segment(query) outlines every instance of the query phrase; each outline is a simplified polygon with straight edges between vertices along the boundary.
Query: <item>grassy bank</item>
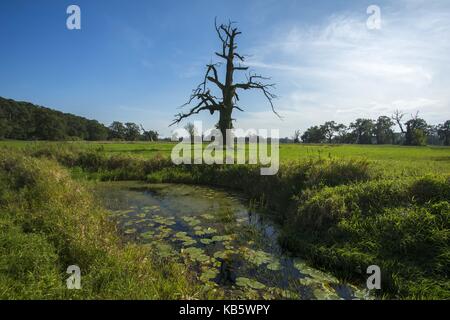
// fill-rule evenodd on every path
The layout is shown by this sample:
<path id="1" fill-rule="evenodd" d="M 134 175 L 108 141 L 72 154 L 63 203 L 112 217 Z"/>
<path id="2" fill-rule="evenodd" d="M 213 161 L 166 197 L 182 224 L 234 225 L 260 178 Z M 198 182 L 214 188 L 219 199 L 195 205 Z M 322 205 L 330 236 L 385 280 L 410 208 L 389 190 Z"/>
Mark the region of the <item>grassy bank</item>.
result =
<path id="1" fill-rule="evenodd" d="M 114 226 L 107 218 L 106 212 L 98 206 L 86 188 L 79 182 L 74 181 L 66 170 L 52 160 L 31 157 L 10 151 L 1 153 L 0 160 L 0 299 L 182 299 L 211 297 L 210 293 L 204 292 L 195 282 L 185 266 L 166 259 L 158 258 L 149 248 L 122 243 Z M 71 265 L 80 266 L 82 290 L 67 290 L 66 285 L 66 268 Z"/>
<path id="2" fill-rule="evenodd" d="M 448 280 L 450 257 L 449 241 L 450 231 L 450 183 L 448 170 L 438 171 L 433 163 L 441 163 L 442 169 L 448 166 L 447 153 L 441 153 L 434 159 L 415 158 L 401 160 L 406 166 L 395 160 L 383 160 L 383 166 L 375 160 L 367 160 L 360 156 L 350 157 L 303 157 L 297 161 L 283 161 L 277 176 L 261 176 L 258 167 L 249 165 L 233 166 L 209 166 L 203 165 L 175 167 L 167 157 L 158 155 L 148 159 L 126 153 L 108 153 L 103 149 L 81 148 L 72 144 L 67 146 L 43 144 L 26 147 L 24 152 L 31 158 L 49 159 L 71 168 L 73 177 L 106 180 L 145 180 L 151 182 L 176 182 L 213 185 L 239 190 L 248 197 L 266 208 L 272 219 L 280 225 L 282 232 L 280 240 L 284 248 L 307 259 L 316 266 L 343 278 L 364 283 L 367 276 L 365 270 L 370 265 L 380 265 L 382 272 L 382 289 L 379 295 L 387 298 L 446 299 L 450 297 L 450 284 Z M 425 170 L 413 166 L 421 161 L 429 168 Z"/>

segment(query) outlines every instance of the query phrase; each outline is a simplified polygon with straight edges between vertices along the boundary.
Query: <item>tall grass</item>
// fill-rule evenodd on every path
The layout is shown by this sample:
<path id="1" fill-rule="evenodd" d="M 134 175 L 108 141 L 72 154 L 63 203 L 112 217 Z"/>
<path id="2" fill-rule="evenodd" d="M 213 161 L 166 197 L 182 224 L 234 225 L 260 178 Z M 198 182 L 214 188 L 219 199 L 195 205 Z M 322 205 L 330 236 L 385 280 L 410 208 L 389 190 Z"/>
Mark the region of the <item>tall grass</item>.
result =
<path id="1" fill-rule="evenodd" d="M 193 281 L 187 267 L 171 260 L 159 258 L 147 247 L 121 243 L 114 226 L 107 218 L 107 213 L 97 205 L 91 195 L 82 184 L 73 180 L 67 171 L 51 160 L 34 158 L 11 152 L 0 154 L 0 299 L 184 299 L 213 297 Z M 69 275 L 64 272 L 69 265 L 79 265 L 82 273 L 82 290 L 70 290 L 66 288 L 65 280 Z"/>

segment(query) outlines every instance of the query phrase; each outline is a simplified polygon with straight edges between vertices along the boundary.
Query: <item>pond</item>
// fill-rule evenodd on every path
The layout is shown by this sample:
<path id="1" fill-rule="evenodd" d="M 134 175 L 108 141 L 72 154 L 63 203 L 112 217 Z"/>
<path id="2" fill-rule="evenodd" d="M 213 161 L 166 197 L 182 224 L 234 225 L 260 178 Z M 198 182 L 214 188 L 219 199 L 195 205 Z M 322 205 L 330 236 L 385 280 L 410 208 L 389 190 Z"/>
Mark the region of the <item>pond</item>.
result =
<path id="1" fill-rule="evenodd" d="M 126 240 L 153 246 L 162 258 L 170 258 L 189 263 L 205 286 L 221 288 L 229 298 L 283 299 L 363 299 L 366 292 L 351 285 L 339 282 L 335 277 L 311 267 L 301 259 L 284 254 L 277 242 L 277 229 L 264 216 L 246 205 L 247 201 L 236 194 L 226 191 L 209 187 L 173 184 L 148 184 L 136 182 L 110 182 L 99 184 L 97 192 L 119 227 Z"/>

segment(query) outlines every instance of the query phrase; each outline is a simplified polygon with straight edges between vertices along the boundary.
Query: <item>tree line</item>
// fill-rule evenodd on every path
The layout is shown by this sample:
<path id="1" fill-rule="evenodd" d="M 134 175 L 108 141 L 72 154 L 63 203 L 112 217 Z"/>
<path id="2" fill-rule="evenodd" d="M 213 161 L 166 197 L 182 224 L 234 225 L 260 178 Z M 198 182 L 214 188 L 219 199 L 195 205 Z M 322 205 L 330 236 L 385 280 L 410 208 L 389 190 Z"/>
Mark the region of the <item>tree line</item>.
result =
<path id="1" fill-rule="evenodd" d="M 312 143 L 373 144 L 398 144 L 414 146 L 420 146 L 428 144 L 435 145 L 450 145 L 450 119 L 439 125 L 430 125 L 423 119 L 419 117 L 419 113 L 412 115 L 410 119 L 405 120 L 405 114 L 397 110 L 392 116 L 380 116 L 377 120 L 361 118 L 357 119 L 348 126 L 334 121 L 328 121 L 321 125 L 309 127 L 302 135 L 300 130 L 295 131 L 293 138 L 294 142 Z M 394 132 L 394 126 L 398 126 L 400 132 Z"/>
<path id="2" fill-rule="evenodd" d="M 120 122 L 115 121 L 108 127 L 95 120 L 89 120 L 85 118 L 43 107 L 27 102 L 21 102 L 0 97 L 0 139 L 27 140 L 49 140 L 53 141 L 72 140 L 105 141 L 103 140 L 120 140 L 135 141 L 139 140 L 152 141 L 158 140 L 158 132 L 151 130 L 145 130 L 143 126 L 129 122 L 124 124 Z"/>

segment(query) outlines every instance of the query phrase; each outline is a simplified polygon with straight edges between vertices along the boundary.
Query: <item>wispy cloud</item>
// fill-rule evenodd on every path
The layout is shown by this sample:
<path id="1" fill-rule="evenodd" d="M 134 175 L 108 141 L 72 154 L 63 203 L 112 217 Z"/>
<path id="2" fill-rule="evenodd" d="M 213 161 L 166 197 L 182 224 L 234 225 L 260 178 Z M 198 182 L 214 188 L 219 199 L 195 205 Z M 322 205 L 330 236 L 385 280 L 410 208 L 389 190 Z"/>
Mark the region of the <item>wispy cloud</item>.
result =
<path id="1" fill-rule="evenodd" d="M 288 115 L 289 120 L 282 125 L 284 133 L 332 119 L 347 123 L 357 117 L 376 117 L 382 114 L 389 114 L 398 108 L 408 111 L 420 110 L 423 117 L 432 123 L 450 118 L 450 25 L 450 2 L 440 2 L 429 5 L 428 1 L 414 1 L 406 6 L 381 8 L 382 30 L 369 30 L 366 25 L 366 12 L 347 12 L 334 15 L 315 25 L 306 26 L 292 25 L 284 30 L 277 29 L 275 35 L 253 50 L 253 57 L 249 63 L 252 67 L 264 70 L 276 78 L 280 88 L 285 88 L 278 103 L 281 114 Z M 261 123 L 269 124 L 265 119 L 272 118 L 269 112 L 257 113 Z M 269 121 L 275 127 L 275 121 Z M 245 119 L 240 123 L 246 123 Z"/>

